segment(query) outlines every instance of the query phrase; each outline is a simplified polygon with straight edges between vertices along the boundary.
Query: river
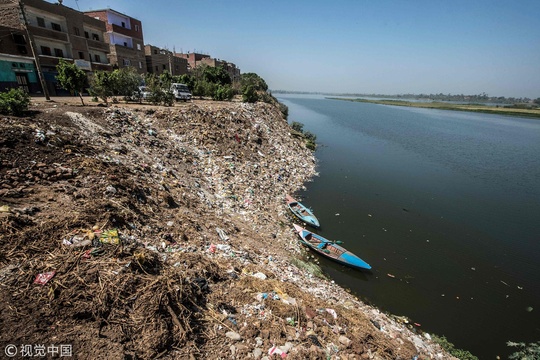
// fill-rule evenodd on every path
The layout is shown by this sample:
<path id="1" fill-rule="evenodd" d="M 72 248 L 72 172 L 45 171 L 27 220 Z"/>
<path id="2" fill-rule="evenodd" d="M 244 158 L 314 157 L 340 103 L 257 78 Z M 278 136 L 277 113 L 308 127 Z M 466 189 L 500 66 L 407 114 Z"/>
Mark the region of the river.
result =
<path id="1" fill-rule="evenodd" d="M 316 156 L 320 175 L 307 184 L 307 190 L 298 194 L 306 205 L 312 208 L 321 222 L 320 234 L 330 239 L 344 241 L 344 246 L 372 265 L 372 272 L 361 272 L 321 259 L 321 267 L 338 283 L 365 301 L 393 314 L 407 316 L 424 331 L 445 336 L 459 348 L 465 349 L 482 359 L 505 358 L 515 350 L 506 346 L 507 341 L 531 343 L 540 339 L 540 120 L 484 114 L 398 107 L 326 99 L 321 96 L 297 95 L 278 95 L 278 99 L 289 107 L 289 122 L 297 121 L 317 136 Z"/>

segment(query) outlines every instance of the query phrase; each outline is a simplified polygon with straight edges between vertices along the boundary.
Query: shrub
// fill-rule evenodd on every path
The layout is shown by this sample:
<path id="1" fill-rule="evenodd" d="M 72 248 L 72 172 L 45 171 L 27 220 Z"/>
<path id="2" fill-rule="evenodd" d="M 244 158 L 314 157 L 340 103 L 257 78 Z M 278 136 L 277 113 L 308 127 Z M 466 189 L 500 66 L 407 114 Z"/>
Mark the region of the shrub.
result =
<path id="1" fill-rule="evenodd" d="M 509 341 L 507 344 L 508 346 L 517 348 L 516 352 L 509 356 L 509 359 L 526 360 L 531 360 L 540 359 L 540 342 L 527 344 L 523 343 L 517 343 Z"/>
<path id="2" fill-rule="evenodd" d="M 250 85 L 248 86 L 247 86 L 243 92 L 242 100 L 243 102 L 254 103 L 258 101 L 258 95 L 254 87 Z"/>
<path id="3" fill-rule="evenodd" d="M 455 348 L 454 344 L 448 341 L 445 336 L 438 336 L 432 335 L 433 340 L 437 343 L 450 354 L 462 360 L 478 360 L 478 357 L 474 356 L 468 351 L 460 349 Z"/>
<path id="4" fill-rule="evenodd" d="M 303 130 L 304 124 L 295 121 L 291 123 L 291 127 L 292 129 L 301 133 L 303 132 Z"/>
<path id="5" fill-rule="evenodd" d="M 0 93 L 0 114 L 10 115 L 21 116 L 28 108 L 30 101 L 30 96 L 23 90 L 19 88 L 14 89 L 10 89 L 9 91 Z"/>
<path id="6" fill-rule="evenodd" d="M 287 119 L 289 114 L 289 110 L 287 106 L 281 103 L 279 103 L 279 107 L 281 112 L 283 115 L 285 119 Z"/>
<path id="7" fill-rule="evenodd" d="M 213 100 L 222 101 L 230 101 L 234 96 L 234 92 L 230 85 L 218 85 L 216 90 L 215 91 L 213 97 L 212 95 Z"/>
<path id="8" fill-rule="evenodd" d="M 56 68 L 58 72 L 56 78 L 62 88 L 70 92 L 71 95 L 75 95 L 77 93 L 79 95 L 81 102 L 83 106 L 85 105 L 82 97 L 82 93 L 84 88 L 87 84 L 87 77 L 85 72 L 76 65 L 68 62 L 61 58 Z"/>

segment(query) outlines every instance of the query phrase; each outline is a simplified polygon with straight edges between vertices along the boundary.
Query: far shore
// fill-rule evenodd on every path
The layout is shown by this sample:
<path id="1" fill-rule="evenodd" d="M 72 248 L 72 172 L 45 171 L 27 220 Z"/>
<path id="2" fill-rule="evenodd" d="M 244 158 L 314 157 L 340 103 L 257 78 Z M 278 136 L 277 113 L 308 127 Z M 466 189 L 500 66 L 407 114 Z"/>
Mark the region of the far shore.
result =
<path id="1" fill-rule="evenodd" d="M 540 118 L 540 108 L 533 109 L 513 107 L 498 107 L 479 104 L 457 104 L 441 102 L 413 102 L 401 100 L 377 100 L 361 99 L 359 98 L 353 99 L 328 97 L 327 99 L 369 103 L 385 105 L 402 106 L 409 107 L 433 109 L 474 112 L 514 116 Z"/>

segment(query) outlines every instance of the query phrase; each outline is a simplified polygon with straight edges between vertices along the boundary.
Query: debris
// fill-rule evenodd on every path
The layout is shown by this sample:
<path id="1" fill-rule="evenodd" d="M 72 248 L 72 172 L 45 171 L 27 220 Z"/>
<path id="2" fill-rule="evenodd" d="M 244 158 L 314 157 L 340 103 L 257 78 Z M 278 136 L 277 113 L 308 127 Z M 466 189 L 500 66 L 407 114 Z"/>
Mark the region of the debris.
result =
<path id="1" fill-rule="evenodd" d="M 230 339 L 234 341 L 238 341 L 242 340 L 242 338 L 240 334 L 236 332 L 230 331 L 225 334 L 229 339 Z"/>
<path id="2" fill-rule="evenodd" d="M 51 272 L 42 273 L 38 274 L 35 279 L 34 282 L 34 284 L 45 285 L 49 280 L 53 278 L 56 273 L 56 271 L 49 271 Z"/>
<path id="3" fill-rule="evenodd" d="M 10 212 L 10 207 L 7 205 L 4 205 L 0 206 L 0 212 Z"/>
<path id="4" fill-rule="evenodd" d="M 266 280 L 267 278 L 267 277 L 264 273 L 258 272 L 251 275 L 262 280 Z"/>
<path id="5" fill-rule="evenodd" d="M 334 319 L 337 319 L 337 314 L 335 310 L 330 308 L 326 308 L 326 311 L 332 315 Z"/>
<path id="6" fill-rule="evenodd" d="M 216 230 L 218 234 L 222 241 L 228 241 L 229 239 L 229 238 L 225 232 L 225 231 L 218 227 L 216 227 Z"/>
<path id="7" fill-rule="evenodd" d="M 121 242 L 120 241 L 117 229 L 112 229 L 103 232 L 100 237 L 100 242 L 108 244 L 117 245 Z"/>
<path id="8" fill-rule="evenodd" d="M 340 335 L 338 340 L 340 343 L 346 347 L 349 347 L 352 342 L 350 339 L 342 335 Z"/>
<path id="9" fill-rule="evenodd" d="M 388 273 L 387 276 L 393 278 L 395 278 L 395 275 Z"/>

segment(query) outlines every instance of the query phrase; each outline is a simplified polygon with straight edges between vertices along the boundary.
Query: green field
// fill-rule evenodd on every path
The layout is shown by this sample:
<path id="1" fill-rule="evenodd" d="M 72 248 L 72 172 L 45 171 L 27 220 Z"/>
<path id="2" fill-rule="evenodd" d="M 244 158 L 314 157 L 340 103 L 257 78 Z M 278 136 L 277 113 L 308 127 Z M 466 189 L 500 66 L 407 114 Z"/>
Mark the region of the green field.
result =
<path id="1" fill-rule="evenodd" d="M 358 102 L 362 102 L 385 105 L 399 106 L 434 109 L 459 111 L 478 112 L 484 113 L 517 116 L 540 118 L 540 108 L 503 107 L 490 106 L 479 104 L 456 104 L 440 102 L 412 102 L 403 100 L 379 100 L 357 99 L 330 98 L 328 99 Z"/>

